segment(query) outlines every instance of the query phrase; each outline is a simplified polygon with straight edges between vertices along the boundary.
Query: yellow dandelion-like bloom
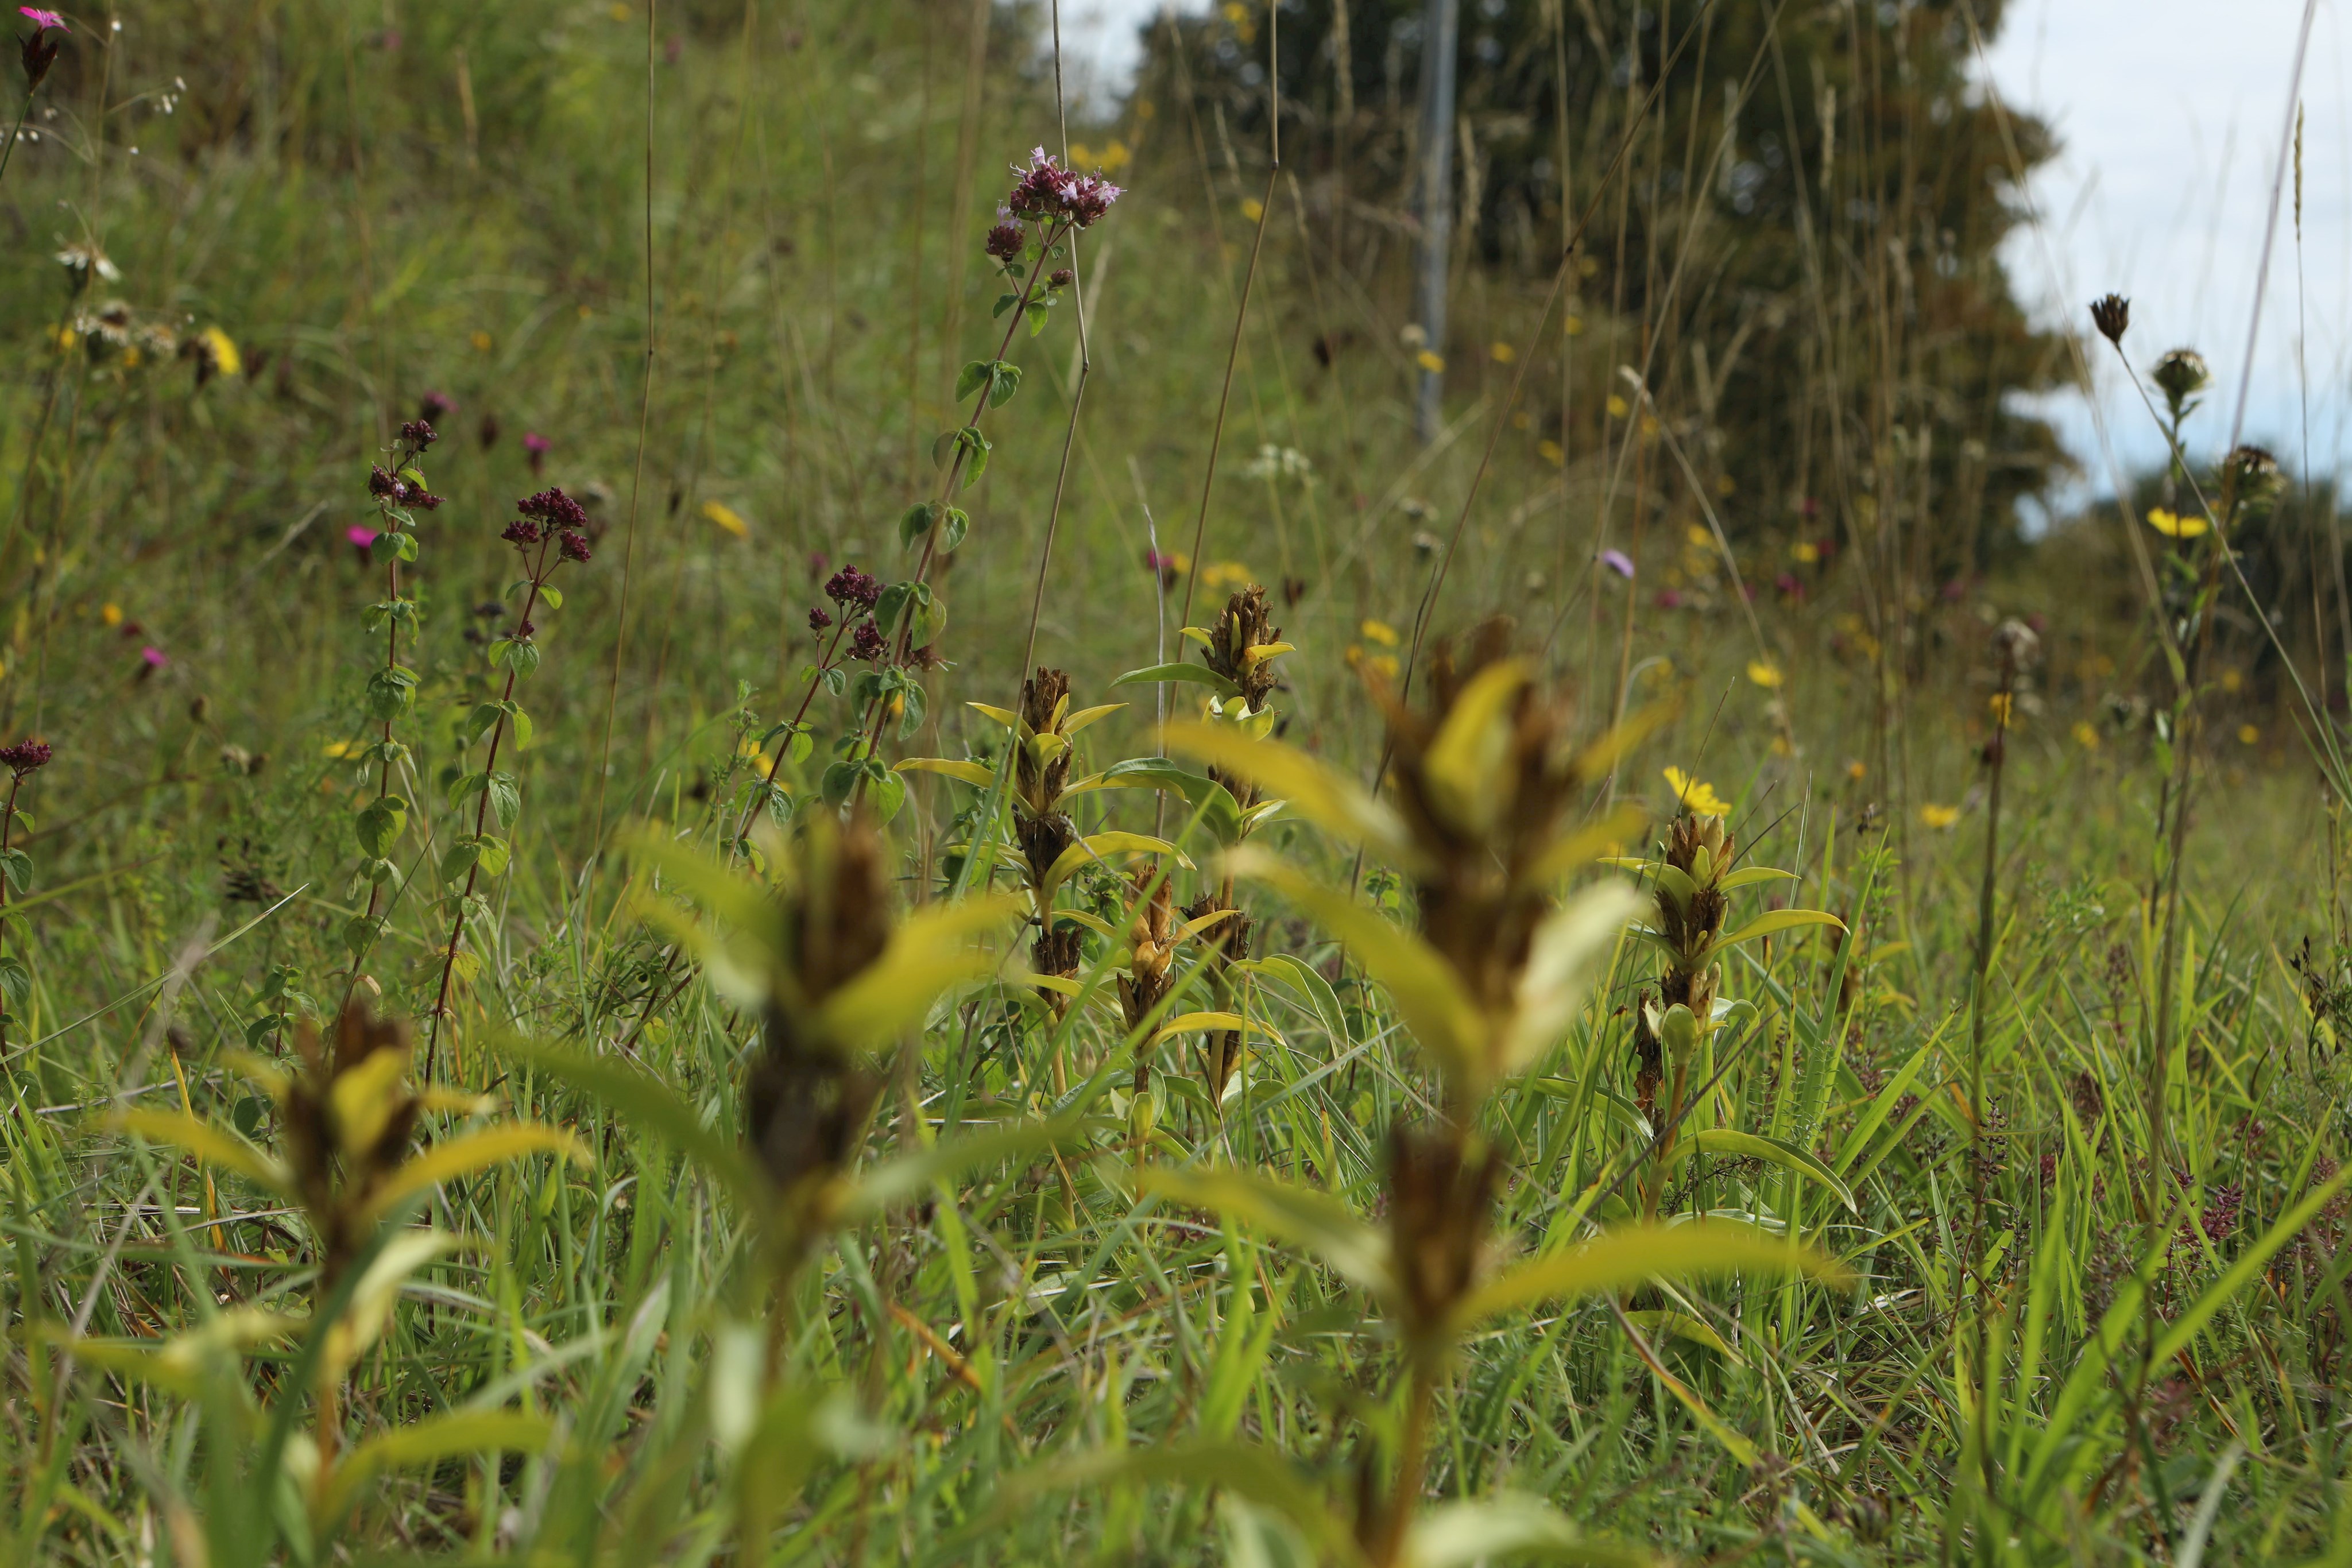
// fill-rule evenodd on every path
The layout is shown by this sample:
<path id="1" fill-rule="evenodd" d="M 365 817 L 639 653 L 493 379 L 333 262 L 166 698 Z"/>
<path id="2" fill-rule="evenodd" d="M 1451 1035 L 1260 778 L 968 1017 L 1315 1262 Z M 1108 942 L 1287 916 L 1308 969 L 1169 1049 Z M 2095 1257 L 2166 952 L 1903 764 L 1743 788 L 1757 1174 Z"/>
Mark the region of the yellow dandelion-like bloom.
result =
<path id="1" fill-rule="evenodd" d="M 1849 759 L 1845 766 L 1846 775 L 1850 781 L 1860 782 L 1867 777 L 1867 768 L 1864 763 L 1858 759 Z"/>
<path id="2" fill-rule="evenodd" d="M 2241 727 L 2238 732 L 2238 738 L 2242 745 L 2252 746 L 2258 743 L 2261 737 L 2261 733 L 2257 727 L 2248 724 Z"/>
<path id="3" fill-rule="evenodd" d="M 740 539 L 748 538 L 749 528 L 747 521 L 732 508 L 715 499 L 705 501 L 701 508 L 702 515 L 709 521 L 734 538 Z"/>
<path id="4" fill-rule="evenodd" d="M 1369 661 L 1370 667 L 1387 680 L 1393 682 L 1401 671 L 1401 663 L 1394 655 L 1381 654 L 1371 657 Z"/>
<path id="5" fill-rule="evenodd" d="M 1564 461 L 1564 449 L 1557 443 L 1548 438 L 1538 442 L 1537 448 L 1538 455 L 1542 461 L 1555 466 L 1561 465 Z"/>
<path id="6" fill-rule="evenodd" d="M 100 618 L 104 624 L 110 628 L 120 626 L 124 619 L 124 614 L 119 604 L 109 601 L 100 608 Z"/>
<path id="7" fill-rule="evenodd" d="M 1246 221 L 1255 223 L 1263 216 L 1265 210 L 1263 204 L 1257 198 L 1245 198 L 1241 204 L 1241 213 Z"/>
<path id="8" fill-rule="evenodd" d="M 1819 545 L 1811 541 L 1801 541 L 1792 547 L 1790 553 L 1794 560 L 1801 564 L 1816 564 L 1820 559 Z"/>
<path id="9" fill-rule="evenodd" d="M 1202 586 L 1213 591 L 1229 583 L 1240 585 L 1253 581 L 1253 574 L 1246 565 L 1237 561 L 1227 560 L 1212 563 L 1202 570 L 1200 580 Z"/>
<path id="10" fill-rule="evenodd" d="M 1961 814 L 1960 809 L 1957 806 L 1929 803 L 1922 806 L 1919 812 L 1922 822 L 1928 828 L 1938 830 L 1948 830 L 1958 822 Z"/>
<path id="11" fill-rule="evenodd" d="M 1686 524 L 1686 538 L 1692 547 L 1702 549 L 1711 549 L 1715 542 L 1713 534 L 1706 526 L 1696 523 Z"/>
<path id="12" fill-rule="evenodd" d="M 1607 412 L 1612 419 L 1622 419 L 1630 413 L 1630 406 L 1622 397 L 1612 393 L 1608 398 L 1606 403 Z"/>
<path id="13" fill-rule="evenodd" d="M 493 338 L 488 331 L 478 329 L 471 333 L 469 341 L 472 347 L 477 352 L 487 353 L 490 351 L 493 346 Z"/>
<path id="14" fill-rule="evenodd" d="M 1368 619 L 1361 622 L 1360 629 L 1361 634 L 1366 640 L 1391 647 L 1397 646 L 1401 639 L 1398 632 L 1391 625 L 1379 620 Z"/>
<path id="15" fill-rule="evenodd" d="M 1502 341 L 1495 341 L 1490 347 L 1489 353 L 1492 360 L 1496 363 L 1508 364 L 1516 361 L 1516 350 L 1511 344 Z"/>
<path id="16" fill-rule="evenodd" d="M 1696 815 L 1726 816 L 1731 808 L 1708 784 L 1687 774 L 1679 768 L 1669 766 L 1663 770 L 1663 776 L 1683 807 Z"/>
<path id="17" fill-rule="evenodd" d="M 2101 744 L 2101 738 L 2095 728 L 2086 720 L 2078 719 L 2072 727 L 2072 737 L 2078 745 L 2087 751 L 2096 751 Z"/>
<path id="18" fill-rule="evenodd" d="M 240 376 L 243 371 L 241 353 L 234 341 L 219 326 L 208 326 L 198 335 L 210 350 L 217 371 L 224 376 Z"/>
<path id="19" fill-rule="evenodd" d="M 1570 337 L 1580 336 L 1586 329 L 1585 320 L 1580 314 L 1570 313 L 1565 317 L 1563 324 L 1563 335 Z"/>
<path id="20" fill-rule="evenodd" d="M 1768 690 L 1780 688 L 1786 678 L 1778 666 L 1767 661 L 1748 661 L 1746 673 L 1752 684 Z"/>
<path id="21" fill-rule="evenodd" d="M 2166 508 L 2158 507 L 2148 511 L 2146 520 L 2150 527 L 2165 537 L 2176 538 L 2193 538 L 2207 532 L 2208 525 L 2203 517 L 2180 516 Z"/>
<path id="22" fill-rule="evenodd" d="M 2234 667 L 2223 670 L 2221 679 L 2221 684 L 2224 692 L 2233 694 L 2241 690 L 2244 683 L 2243 672 Z"/>
<path id="23" fill-rule="evenodd" d="M 324 755 L 331 758 L 341 759 L 357 756 L 366 748 L 366 742 L 352 740 L 335 740 L 326 743 L 323 748 Z"/>
<path id="24" fill-rule="evenodd" d="M 1442 356 L 1432 350 L 1423 348 L 1415 357 L 1415 361 L 1423 370 L 1433 373 L 1442 372 L 1445 367 L 1445 362 Z"/>

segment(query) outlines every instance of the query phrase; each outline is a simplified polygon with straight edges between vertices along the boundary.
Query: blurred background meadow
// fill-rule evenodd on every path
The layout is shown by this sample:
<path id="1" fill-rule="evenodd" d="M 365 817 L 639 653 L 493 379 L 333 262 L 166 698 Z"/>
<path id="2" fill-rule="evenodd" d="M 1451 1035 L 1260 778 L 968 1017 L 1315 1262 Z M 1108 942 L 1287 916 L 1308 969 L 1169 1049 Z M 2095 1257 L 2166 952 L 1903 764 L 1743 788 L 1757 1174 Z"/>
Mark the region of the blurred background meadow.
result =
<path id="1" fill-rule="evenodd" d="M 2337 496 L 2352 373 L 2352 140 L 2338 9 L 2004 0 L 1048 0 L 180 1 L 103 10 L 15 8 L 0 179 L 0 1539 L 25 1563 L 363 1561 L 2352 1563 L 2346 1364 L 2350 591 Z M 1563 1009 L 1497 1068 L 1433 1022 L 1430 973 L 1460 977 L 1498 1042 L 1539 1011 L 1526 924 L 1636 885 Z M 1064 171 L 1117 187 L 1081 219 Z M 1582 824 L 1572 862 L 1524 853 Z"/>

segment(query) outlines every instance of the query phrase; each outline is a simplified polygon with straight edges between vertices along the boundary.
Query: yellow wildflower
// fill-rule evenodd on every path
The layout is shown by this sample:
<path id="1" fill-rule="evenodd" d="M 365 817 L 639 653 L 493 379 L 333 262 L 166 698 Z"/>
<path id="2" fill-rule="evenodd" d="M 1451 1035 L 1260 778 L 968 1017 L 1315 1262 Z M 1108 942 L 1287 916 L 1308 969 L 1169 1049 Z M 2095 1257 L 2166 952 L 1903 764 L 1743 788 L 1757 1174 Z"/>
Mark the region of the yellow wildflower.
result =
<path id="1" fill-rule="evenodd" d="M 104 624 L 110 628 L 120 626 L 124 619 L 124 614 L 119 604 L 109 601 L 101 607 L 100 617 Z"/>
<path id="2" fill-rule="evenodd" d="M 1516 350 L 1510 343 L 1497 340 L 1492 344 L 1489 350 L 1490 357 L 1496 363 L 1507 364 L 1514 362 L 1516 359 Z"/>
<path id="3" fill-rule="evenodd" d="M 1255 223 L 1263 216 L 1265 210 L 1263 204 L 1257 198 L 1245 198 L 1241 204 L 1240 211 L 1246 221 Z"/>
<path id="4" fill-rule="evenodd" d="M 1959 807 L 1929 803 L 1922 806 L 1919 813 L 1922 822 L 1929 829 L 1948 830 L 1958 822 L 1961 814 Z"/>
<path id="5" fill-rule="evenodd" d="M 366 748 L 366 742 L 347 739 L 328 742 L 323 748 L 325 757 L 336 759 L 347 758 L 358 755 Z"/>
<path id="6" fill-rule="evenodd" d="M 1360 633 L 1365 639 L 1391 647 L 1396 646 L 1400 640 L 1399 632 L 1390 624 L 1375 619 L 1366 619 L 1360 624 Z"/>
<path id="7" fill-rule="evenodd" d="M 492 350 L 493 339 L 488 331 L 478 329 L 470 335 L 470 344 L 477 352 L 487 353 Z"/>
<path id="8" fill-rule="evenodd" d="M 1572 337 L 1580 336 L 1585 330 L 1585 321 L 1581 316 L 1571 312 L 1565 317 L 1563 324 L 1563 332 L 1565 336 Z"/>
<path id="9" fill-rule="evenodd" d="M 1713 534 L 1706 526 L 1695 522 L 1686 525 L 1686 538 L 1693 547 L 1702 549 L 1711 549 L 1715 542 Z"/>
<path id="10" fill-rule="evenodd" d="M 1729 474 L 1718 475 L 1715 482 L 1715 486 L 1719 496 L 1728 497 L 1735 494 L 1738 487 L 1736 479 Z"/>
<path id="11" fill-rule="evenodd" d="M 2096 751 L 2101 744 L 2101 738 L 2095 728 L 2086 720 L 2079 719 L 2073 725 L 2071 734 L 2076 743 L 2087 751 Z"/>
<path id="12" fill-rule="evenodd" d="M 1783 684 L 1785 676 L 1776 664 L 1767 661 L 1750 660 L 1747 666 L 1747 674 L 1751 683 L 1765 689 L 1776 689 Z"/>
<path id="13" fill-rule="evenodd" d="M 701 508 L 702 514 L 706 518 L 734 538 L 740 539 L 748 537 L 749 528 L 746 521 L 736 510 L 715 499 L 706 500 Z"/>
<path id="14" fill-rule="evenodd" d="M 2261 733 L 2257 727 L 2251 724 L 2247 724 L 2241 727 L 2238 732 L 2238 737 L 2241 743 L 2247 746 L 2252 746 L 2258 743 L 2261 737 Z"/>
<path id="15" fill-rule="evenodd" d="M 1549 439 L 1539 440 L 1537 448 L 1538 455 L 1541 460 L 1554 466 L 1559 466 L 1564 461 L 1564 451 L 1559 444 Z"/>
<path id="16" fill-rule="evenodd" d="M 1792 547 L 1790 553 L 1793 559 L 1801 564 L 1814 564 L 1820 560 L 1820 549 L 1816 543 L 1810 541 L 1801 541 Z"/>
<path id="17" fill-rule="evenodd" d="M 1664 769 L 1663 775 L 1683 807 L 1696 815 L 1724 816 L 1729 813 L 1730 806 L 1707 783 L 1698 780 L 1677 768 L 1669 766 Z"/>
<path id="18" fill-rule="evenodd" d="M 238 347 L 219 326 L 208 326 L 198 336 L 210 351 L 216 370 L 223 376 L 238 376 L 242 374 L 242 360 Z"/>
<path id="19" fill-rule="evenodd" d="M 1415 357 L 1415 362 L 1423 370 L 1432 373 L 1442 372 L 1445 367 L 1445 362 L 1442 356 L 1432 350 L 1423 348 Z"/>
<path id="20" fill-rule="evenodd" d="M 2208 525 L 2202 517 L 2180 516 L 2166 508 L 2158 507 L 2148 511 L 2147 521 L 2152 528 L 2168 538 L 2185 538 L 2199 537 L 2206 532 Z"/>
<path id="21" fill-rule="evenodd" d="M 2011 723 L 2013 716 L 2013 698 L 2009 693 L 1993 694 L 1989 700 L 1989 706 L 1996 724 L 2006 727 Z"/>
<path id="22" fill-rule="evenodd" d="M 1630 411 L 1630 406 L 1621 395 L 1612 393 L 1607 398 L 1606 406 L 1608 414 L 1613 419 L 1623 419 Z"/>
<path id="23" fill-rule="evenodd" d="M 1202 570 L 1200 579 L 1201 586 L 1213 591 L 1227 584 L 1245 585 L 1254 580 L 1251 570 L 1245 564 L 1231 560 L 1211 563 Z"/>

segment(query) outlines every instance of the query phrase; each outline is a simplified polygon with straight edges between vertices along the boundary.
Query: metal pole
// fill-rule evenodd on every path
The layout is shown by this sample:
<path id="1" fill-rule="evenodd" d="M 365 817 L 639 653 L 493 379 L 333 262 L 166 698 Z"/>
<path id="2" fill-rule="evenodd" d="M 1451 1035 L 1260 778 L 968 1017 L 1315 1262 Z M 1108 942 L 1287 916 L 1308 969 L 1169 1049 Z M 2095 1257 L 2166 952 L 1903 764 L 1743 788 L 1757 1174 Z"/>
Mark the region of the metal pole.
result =
<path id="1" fill-rule="evenodd" d="M 1452 170 L 1459 0 L 1425 0 L 1420 106 L 1419 246 L 1416 286 L 1417 317 L 1423 336 L 1421 370 L 1415 409 L 1415 435 L 1424 444 L 1434 439 L 1442 424 L 1443 367 L 1452 207 Z"/>

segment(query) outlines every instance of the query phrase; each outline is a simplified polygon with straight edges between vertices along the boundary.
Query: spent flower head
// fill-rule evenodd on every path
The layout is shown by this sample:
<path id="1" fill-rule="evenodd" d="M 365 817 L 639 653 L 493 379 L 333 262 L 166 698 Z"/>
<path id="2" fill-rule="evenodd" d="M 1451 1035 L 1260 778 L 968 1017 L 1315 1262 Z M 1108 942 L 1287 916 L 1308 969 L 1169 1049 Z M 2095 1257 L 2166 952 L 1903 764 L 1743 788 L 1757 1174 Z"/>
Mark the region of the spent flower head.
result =
<path id="1" fill-rule="evenodd" d="M 2110 292 L 2094 301 L 2090 308 L 2095 325 L 2100 333 L 2113 344 L 2119 346 L 2129 323 L 2129 299 Z"/>
<path id="2" fill-rule="evenodd" d="M 1009 265 L 1017 260 L 1026 246 L 1026 234 L 1020 225 L 1013 221 L 1009 209 L 1000 207 L 996 224 L 989 230 L 983 247 L 990 256 Z"/>

